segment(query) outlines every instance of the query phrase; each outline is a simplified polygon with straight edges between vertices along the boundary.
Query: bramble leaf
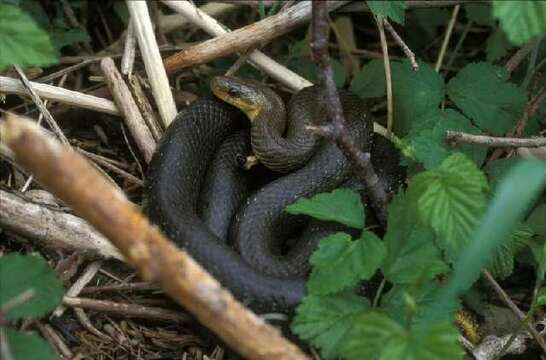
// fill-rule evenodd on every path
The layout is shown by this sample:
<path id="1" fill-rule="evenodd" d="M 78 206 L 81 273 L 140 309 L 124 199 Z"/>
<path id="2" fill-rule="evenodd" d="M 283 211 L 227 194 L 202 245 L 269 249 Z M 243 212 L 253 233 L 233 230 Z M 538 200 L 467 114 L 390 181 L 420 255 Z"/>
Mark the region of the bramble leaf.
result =
<path id="1" fill-rule="evenodd" d="M 0 293 L 0 307 L 29 289 L 32 291 L 32 296 L 29 300 L 18 305 L 8 312 L 6 316 L 7 319 L 32 318 L 37 318 L 42 316 L 53 310 L 59 303 L 64 293 L 62 282 L 56 277 L 55 272 L 51 269 L 43 258 L 36 256 L 25 256 L 17 254 L 10 254 L 0 257 L 0 282 L 2 289 Z"/>
<path id="2" fill-rule="evenodd" d="M 294 215 L 301 214 L 308 215 L 320 220 L 333 221 L 355 228 L 360 229 L 364 228 L 364 211 L 362 203 L 358 194 L 352 190 L 341 188 L 343 189 L 337 189 L 329 193 L 321 193 L 309 198 L 301 198 L 286 208 L 287 212 Z"/>
<path id="3" fill-rule="evenodd" d="M 498 27 L 490 35 L 487 40 L 486 46 L 487 62 L 493 62 L 506 56 L 508 52 L 513 46 L 508 40 L 502 28 Z"/>
<path id="4" fill-rule="evenodd" d="M 508 75 L 504 69 L 487 63 L 474 63 L 466 66 L 453 78 L 449 82 L 447 86 L 447 93 L 454 103 L 483 130 L 487 130 L 496 135 L 502 135 L 512 126 L 514 122 L 522 113 L 527 101 L 527 96 L 524 90 L 514 84 L 507 81 Z"/>
<path id="5" fill-rule="evenodd" d="M 467 18 L 472 21 L 479 25 L 485 26 L 489 26 L 491 27 L 495 25 L 495 20 L 492 15 L 491 7 L 489 4 L 471 3 L 465 3 L 464 7 Z"/>
<path id="6" fill-rule="evenodd" d="M 363 98 L 369 98 L 386 96 L 386 91 L 384 65 L 383 60 L 374 59 L 364 66 L 360 71 L 355 74 L 353 79 L 351 82 L 351 91 Z"/>
<path id="7" fill-rule="evenodd" d="M 534 233 L 531 228 L 521 223 L 515 230 L 510 240 L 503 243 L 496 252 L 493 258 L 486 267 L 494 277 L 502 280 L 511 275 L 514 269 L 514 258 L 517 253 L 527 245 Z"/>
<path id="8" fill-rule="evenodd" d="M 541 204 L 533 210 L 526 222 L 527 225 L 532 228 L 535 233 L 539 235 L 546 235 L 546 204 Z"/>
<path id="9" fill-rule="evenodd" d="M 393 0 L 389 1 L 377 0 L 368 0 L 367 3 L 370 9 L 374 15 L 380 15 L 386 18 L 388 18 L 400 24 L 404 24 L 404 15 L 406 5 L 405 1 Z"/>
<path id="10" fill-rule="evenodd" d="M 415 209 L 416 205 L 411 203 L 408 198 L 403 192 L 399 192 L 394 198 L 389 206 L 387 229 L 384 239 L 387 252 L 386 258 L 382 265 L 382 272 L 388 280 L 396 284 L 410 283 L 419 279 L 429 279 L 438 274 L 449 271 L 447 265 L 443 262 L 440 251 L 434 244 L 435 235 L 432 230 L 421 222 Z"/>
<path id="11" fill-rule="evenodd" d="M 296 309 L 296 314 L 291 325 L 291 330 L 301 338 L 320 348 L 323 356 L 327 358 L 331 358 L 338 355 L 340 341 L 345 338 L 347 333 L 351 328 L 356 315 L 365 311 L 369 308 L 369 304 L 367 300 L 350 292 L 344 292 L 339 294 L 328 296 L 307 295 Z"/>
<path id="12" fill-rule="evenodd" d="M 385 256 L 385 247 L 383 243 L 375 234 L 365 231 L 361 238 L 353 241 L 349 235 L 344 233 L 337 233 L 321 240 L 317 249 L 313 254 L 310 261 L 313 266 L 309 279 L 307 283 L 307 288 L 310 294 L 322 295 L 334 293 L 356 284 L 360 281 L 369 279 L 373 276 L 381 264 Z"/>
<path id="13" fill-rule="evenodd" d="M 456 258 L 461 250 L 466 244 L 470 235 L 481 217 L 486 201 L 487 182 L 483 173 L 464 154 L 456 153 L 444 160 L 436 171 L 428 171 L 420 173 L 412 178 L 408 189 L 408 195 L 417 201 L 418 212 L 423 221 L 431 226 L 437 234 L 436 241 L 439 247 L 446 251 L 446 255 L 449 260 Z"/>
<path id="14" fill-rule="evenodd" d="M 493 16 L 499 19 L 501 24 L 509 39 L 515 45 L 522 45 L 535 36 L 542 36 L 546 30 L 546 2 L 542 1 L 521 1 L 505 0 L 503 1 L 495 1 L 492 3 L 493 9 Z"/>
<path id="15" fill-rule="evenodd" d="M 32 65 L 45 65 L 57 62 L 56 52 L 47 33 L 37 26 L 33 19 L 19 8 L 15 6 L 0 3 L 0 70 L 14 64 L 23 66 Z"/>

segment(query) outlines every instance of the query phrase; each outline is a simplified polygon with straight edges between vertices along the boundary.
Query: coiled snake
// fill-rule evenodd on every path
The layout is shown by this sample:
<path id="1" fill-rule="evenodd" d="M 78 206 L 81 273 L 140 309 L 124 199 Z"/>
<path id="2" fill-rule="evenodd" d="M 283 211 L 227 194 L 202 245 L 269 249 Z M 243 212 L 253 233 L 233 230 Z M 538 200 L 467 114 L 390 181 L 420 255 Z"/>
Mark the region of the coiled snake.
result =
<path id="1" fill-rule="evenodd" d="M 285 212 L 285 207 L 301 197 L 309 197 L 320 192 L 330 191 L 345 183 L 350 177 L 350 164 L 338 148 L 305 130 L 305 125 L 321 125 L 327 122 L 325 108 L 320 99 L 317 87 L 305 88 L 292 98 L 286 109 L 281 99 L 270 89 L 254 82 L 228 77 L 216 77 L 211 84 L 212 91 L 225 102 L 214 98 L 200 99 L 179 114 L 166 131 L 149 166 L 145 189 L 145 210 L 149 216 L 169 237 L 186 250 L 238 298 L 256 311 L 290 311 L 303 298 L 305 276 L 308 266 L 308 258 L 318 240 L 328 230 L 303 217 L 290 215 Z M 382 145 L 376 148 L 372 140 L 372 120 L 360 98 L 345 92 L 340 95 L 344 113 L 348 121 L 351 135 L 358 147 L 367 151 L 372 149 L 372 160 L 382 179 L 392 179 L 387 186 L 395 186 L 398 178 L 398 162 L 395 151 Z M 276 172 L 267 172 L 260 165 L 250 172 L 242 170 L 239 160 L 251 154 L 251 149 L 260 162 Z M 273 180 L 258 188 L 264 178 Z M 389 166 L 385 166 L 385 156 L 390 157 Z M 229 239 L 233 239 L 236 251 L 230 245 Z M 383 154 L 379 158 L 374 156 L 375 151 Z"/>

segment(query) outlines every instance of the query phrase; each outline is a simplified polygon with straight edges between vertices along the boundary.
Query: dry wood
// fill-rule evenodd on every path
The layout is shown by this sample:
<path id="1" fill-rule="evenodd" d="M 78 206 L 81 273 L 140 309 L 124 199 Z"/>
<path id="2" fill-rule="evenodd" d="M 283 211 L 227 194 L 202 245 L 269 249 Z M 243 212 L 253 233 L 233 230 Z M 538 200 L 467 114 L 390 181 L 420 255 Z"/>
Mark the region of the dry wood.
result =
<path id="1" fill-rule="evenodd" d="M 154 97 L 157 106 L 164 126 L 167 127 L 172 121 L 176 115 L 177 111 L 167 77 L 154 33 L 147 6 L 146 1 L 127 1 L 127 6 L 132 20 L 148 78 L 150 82 Z"/>
<path id="2" fill-rule="evenodd" d="M 191 66 L 208 62 L 216 58 L 237 52 L 243 51 L 256 46 L 261 42 L 267 42 L 279 36 L 283 35 L 297 27 L 302 25 L 309 21 L 311 17 L 311 2 L 305 1 L 296 4 L 282 12 L 252 24 L 209 40 L 179 52 L 166 59 L 165 66 L 168 72 L 173 72 Z M 327 1 L 328 11 L 331 11 L 347 3 L 347 1 Z"/>
<path id="3" fill-rule="evenodd" d="M 99 300 L 87 298 L 82 298 L 70 296 L 63 296 L 63 305 L 79 308 L 97 311 L 98 312 L 111 314 L 124 317 L 147 319 L 157 320 L 178 323 L 186 323 L 191 322 L 191 317 L 180 312 L 161 308 L 128 303 L 121 303 L 103 300 Z"/>
<path id="4" fill-rule="evenodd" d="M 160 140 L 163 132 L 160 123 L 159 123 L 151 105 L 142 88 L 139 75 L 135 74 L 130 74 L 128 77 L 129 87 L 136 103 L 150 131 L 156 142 Z"/>
<path id="5" fill-rule="evenodd" d="M 31 86 L 41 98 L 57 101 L 78 107 L 106 113 L 114 115 L 120 115 L 119 111 L 115 103 L 107 99 L 102 98 L 54 86 L 34 82 L 30 82 Z M 14 94 L 28 96 L 27 91 L 21 81 L 8 77 L 0 76 L 0 93 Z"/>
<path id="6" fill-rule="evenodd" d="M 146 282 L 136 282 L 132 283 L 124 283 L 108 285 L 92 286 L 87 287 L 82 290 L 81 294 L 88 294 L 105 292 L 110 291 L 122 292 L 125 291 L 129 292 L 136 291 L 155 291 L 160 290 L 157 284 Z"/>
<path id="7" fill-rule="evenodd" d="M 38 181 L 91 223 L 117 246 L 145 281 L 157 282 L 165 292 L 195 315 L 204 324 L 214 331 L 243 356 L 254 359 L 308 359 L 302 351 L 282 337 L 279 331 L 266 323 L 240 303 L 194 260 L 184 251 L 179 249 L 159 232 L 121 192 L 114 188 L 87 162 L 77 153 L 69 150 L 43 134 L 35 124 L 8 114 L 7 121 L 0 123 L 0 131 L 3 135 L 3 140 L 15 153 L 17 161 L 32 172 Z"/>
<path id="8" fill-rule="evenodd" d="M 127 34 L 125 39 L 124 50 L 121 63 L 121 74 L 128 75 L 132 73 L 134 64 L 136 49 L 136 40 L 134 28 L 134 21 L 130 20 L 127 31 Z"/>
<path id="9" fill-rule="evenodd" d="M 248 56 L 250 63 L 257 68 L 260 69 L 273 78 L 290 89 L 296 91 L 300 90 L 305 87 L 311 86 L 313 84 L 270 58 L 258 50 L 254 50 Z M 184 16 L 190 21 L 201 28 L 212 36 L 221 36 L 228 33 L 225 26 L 221 24 L 215 19 L 186 1 L 162 1 L 167 5 Z"/>
<path id="10" fill-rule="evenodd" d="M 53 208 L 32 202 L 13 193 L 0 189 L 0 226 L 40 242 L 43 246 L 60 250 L 86 252 L 92 255 L 98 255 L 104 258 L 124 259 L 118 251 L 112 244 L 85 221 L 78 217 Z"/>
<path id="11" fill-rule="evenodd" d="M 154 152 L 156 144 L 151 132 L 144 120 L 130 91 L 118 70 L 113 60 L 109 58 L 106 58 L 101 61 L 101 69 L 105 77 L 106 82 L 110 90 L 115 102 L 122 114 L 126 124 L 134 139 L 146 163 L 150 161 Z"/>
<path id="12" fill-rule="evenodd" d="M 66 344 L 63 338 L 54 330 L 52 326 L 48 324 L 44 324 L 38 321 L 36 325 L 40 332 L 49 342 L 53 347 L 58 355 L 59 355 L 60 359 L 72 359 L 74 356 Z"/>
<path id="13" fill-rule="evenodd" d="M 542 137 L 532 138 L 519 138 L 497 137 L 464 133 L 464 132 L 448 130 L 446 133 L 446 139 L 450 141 L 477 144 L 496 147 L 541 147 L 546 146 L 546 138 Z"/>

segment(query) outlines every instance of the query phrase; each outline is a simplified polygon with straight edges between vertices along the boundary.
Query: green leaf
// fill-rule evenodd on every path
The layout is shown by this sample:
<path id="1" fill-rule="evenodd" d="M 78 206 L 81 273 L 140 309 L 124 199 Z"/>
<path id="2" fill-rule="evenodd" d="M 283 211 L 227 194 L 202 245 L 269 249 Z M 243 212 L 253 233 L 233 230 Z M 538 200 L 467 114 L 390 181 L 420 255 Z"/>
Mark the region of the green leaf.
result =
<path id="1" fill-rule="evenodd" d="M 0 282 L 2 289 L 0 293 L 0 307 L 9 302 L 29 289 L 33 290 L 33 295 L 29 300 L 14 307 L 7 314 L 6 319 L 33 318 L 37 318 L 42 316 L 53 310 L 59 303 L 64 293 L 64 291 L 61 281 L 56 278 L 55 272 L 51 269 L 43 258 L 36 256 L 24 256 L 17 254 L 10 254 L 0 257 Z"/>
<path id="2" fill-rule="evenodd" d="M 539 195 L 546 184 L 546 166 L 543 162 L 527 160 L 521 162 L 512 168 L 499 186 L 498 190 L 489 206 L 485 215 L 479 226 L 471 235 L 471 240 L 468 247 L 464 250 L 454 266 L 454 272 L 444 298 L 450 298 L 457 295 L 468 288 L 478 277 L 481 269 L 491 258 L 499 247 L 509 239 L 515 227 L 532 204 L 534 199 Z M 440 308 L 443 303 L 439 302 Z"/>
<path id="3" fill-rule="evenodd" d="M 59 50 L 66 46 L 76 43 L 90 41 L 90 38 L 87 32 L 77 29 L 67 29 L 55 28 L 50 32 L 51 40 L 55 47 Z"/>
<path id="4" fill-rule="evenodd" d="M 544 281 L 546 270 L 546 236 L 538 236 L 531 239 L 528 242 L 529 247 L 536 263 L 535 274 L 536 272 L 536 279 L 535 284 L 540 285 Z"/>
<path id="5" fill-rule="evenodd" d="M 459 113 L 450 109 L 445 110 L 435 109 L 419 118 L 415 125 L 416 131 L 412 130 L 406 138 L 414 147 L 416 159 L 424 163 L 425 169 L 433 169 L 439 165 L 443 160 L 456 151 L 461 152 L 471 158 L 479 167 L 485 158 L 487 150 L 484 146 L 473 144 L 458 144 L 454 146 L 449 145 L 445 139 L 447 130 L 461 131 L 473 134 L 481 134 L 481 131 L 472 125 L 470 121 Z"/>
<path id="6" fill-rule="evenodd" d="M 323 296 L 307 295 L 296 309 L 296 314 L 291 325 L 291 330 L 301 338 L 320 348 L 323 356 L 327 358 L 331 358 L 338 355 L 340 341 L 346 337 L 346 335 L 353 325 L 355 316 L 365 311 L 369 308 L 369 304 L 366 299 L 349 292 L 345 292 L 331 296 Z"/>
<path id="7" fill-rule="evenodd" d="M 508 75 L 504 69 L 487 63 L 476 63 L 468 65 L 449 81 L 447 88 L 448 95 L 458 107 L 478 125 L 481 129 L 489 131 L 496 135 L 502 135 L 512 126 L 514 122 L 522 113 L 527 101 L 527 96 L 524 90 L 507 81 Z"/>
<path id="8" fill-rule="evenodd" d="M 392 70 L 393 93 L 394 109 L 394 122 L 395 132 L 400 136 L 404 136 L 411 128 L 414 120 L 424 115 L 433 109 L 438 107 L 444 95 L 444 82 L 442 77 L 431 67 L 425 63 L 419 63 L 420 69 L 414 72 L 407 60 L 401 63 L 394 62 L 391 64 Z"/>
<path id="9" fill-rule="evenodd" d="M 0 55 L 0 70 L 14 64 L 23 66 L 32 65 L 45 65 L 53 63 L 57 61 L 56 53 L 46 32 L 40 29 L 29 15 L 23 12 L 17 7 L 0 3 Z"/>
<path id="10" fill-rule="evenodd" d="M 437 275 L 448 271 L 447 265 L 443 262 L 440 251 L 434 244 L 435 235 L 432 230 L 420 221 L 415 206 L 401 190 L 394 198 L 389 206 L 387 229 L 384 239 L 387 251 L 387 255 L 382 266 L 382 272 L 388 280 L 396 284 L 410 283 L 419 279 L 430 279 Z"/>
<path id="11" fill-rule="evenodd" d="M 455 312 L 461 307 L 459 300 L 455 299 L 445 307 L 441 317 L 431 317 L 428 309 L 438 301 L 443 289 L 437 280 L 423 282 L 406 285 L 396 285 L 381 299 L 381 306 L 386 312 L 390 316 L 404 326 L 411 325 L 421 325 L 436 321 L 452 321 Z"/>
<path id="12" fill-rule="evenodd" d="M 493 27 L 496 22 L 492 15 L 491 6 L 488 4 L 481 4 L 465 3 L 464 6 L 467 18 L 472 21 L 479 25 Z"/>
<path id="13" fill-rule="evenodd" d="M 539 235 L 546 235 L 546 204 L 542 204 L 535 208 L 525 223 L 530 227 L 531 227 L 534 232 Z"/>
<path id="14" fill-rule="evenodd" d="M 486 201 L 487 182 L 483 173 L 463 154 L 456 153 L 444 160 L 436 171 L 428 171 L 420 173 L 411 179 L 407 193 L 416 200 L 418 212 L 423 221 L 434 229 L 437 235 L 436 241 L 439 247 L 445 250 L 449 260 L 456 258 L 459 253 L 466 245 L 469 237 L 482 214 Z"/>
<path id="15" fill-rule="evenodd" d="M 542 306 L 546 305 L 546 288 L 544 287 L 538 290 L 536 301 L 536 305 L 541 306 Z"/>
<path id="16" fill-rule="evenodd" d="M 487 173 L 489 180 L 491 191 L 496 191 L 497 186 L 499 182 L 514 164 L 518 163 L 520 159 L 513 157 L 512 158 L 496 159 L 498 160 L 489 161 L 483 170 Z"/>
<path id="17" fill-rule="evenodd" d="M 355 228 L 360 229 L 364 228 L 364 209 L 359 194 L 351 190 L 342 188 L 343 189 L 337 189 L 329 193 L 324 193 L 318 194 L 310 198 L 301 198 L 286 208 L 288 213 L 296 215 L 301 214 L 308 215 L 320 220 L 333 221 Z"/>
<path id="18" fill-rule="evenodd" d="M 298 58 L 294 58 L 286 64 L 288 67 L 295 72 L 312 82 L 316 82 L 317 67 L 315 63 L 308 58 Z M 336 83 L 336 87 L 341 88 L 345 84 L 347 77 L 347 72 L 344 66 L 341 62 L 336 59 L 332 59 L 332 67 L 334 75 L 334 82 Z"/>
<path id="19" fill-rule="evenodd" d="M 458 333 L 449 321 L 436 322 L 424 327 L 407 330 L 395 321 L 383 314 L 375 312 L 367 312 L 356 319 L 353 327 L 347 336 L 346 340 L 342 345 L 342 353 L 348 360 L 359 359 L 404 360 L 462 359 L 463 354 L 457 342 Z"/>
<path id="20" fill-rule="evenodd" d="M 424 42 L 428 41 L 433 38 L 437 35 L 437 29 L 440 27 L 444 27 L 449 20 L 450 16 L 450 12 L 445 8 L 418 8 L 412 9 L 411 14 L 408 18 L 415 21 L 419 27 L 423 29 L 428 37 L 426 36 L 422 37 Z M 413 37 L 415 34 L 408 34 L 409 37 Z M 408 23 L 408 25 L 411 26 L 411 23 Z"/>
<path id="21" fill-rule="evenodd" d="M 383 243 L 375 234 L 365 231 L 360 239 L 352 241 L 350 235 L 343 233 L 336 233 L 321 240 L 317 249 L 313 254 L 310 261 L 313 266 L 307 285 L 308 293 L 319 295 L 331 294 L 355 285 L 360 281 L 369 279 L 374 275 L 381 264 L 385 256 L 385 247 Z"/>
<path id="22" fill-rule="evenodd" d="M 522 45 L 535 36 L 542 36 L 546 30 L 546 2 L 542 1 L 517 1 L 505 0 L 503 1 L 495 1 L 492 3 L 493 7 L 493 15 L 500 20 L 500 23 L 507 35 L 510 41 L 515 45 Z"/>
<path id="23" fill-rule="evenodd" d="M 531 238 L 534 234 L 532 230 L 527 226 L 520 224 L 515 230 L 510 240 L 502 244 L 496 252 L 492 260 L 488 263 L 487 268 L 495 278 L 502 280 L 511 275 L 514 269 L 514 258 L 517 253 L 526 246 Z"/>
<path id="24" fill-rule="evenodd" d="M 374 15 L 379 15 L 383 17 L 388 18 L 400 24 L 404 25 L 404 13 L 406 6 L 405 1 L 391 0 L 392 1 L 376 0 L 367 0 L 367 4 Z"/>
<path id="25" fill-rule="evenodd" d="M 502 28 L 498 27 L 490 34 L 487 40 L 486 48 L 487 60 L 489 62 L 493 62 L 506 56 L 508 52 L 513 46 L 508 40 Z"/>
<path id="26" fill-rule="evenodd" d="M 377 59 L 372 60 L 366 65 L 356 74 L 351 82 L 351 91 L 363 98 L 369 98 L 385 96 L 386 92 L 384 65 L 383 60 Z"/>
<path id="27" fill-rule="evenodd" d="M 113 3 L 113 9 L 115 13 L 121 20 L 125 26 L 128 26 L 130 18 L 129 12 L 125 1 L 117 1 Z"/>
<path id="28" fill-rule="evenodd" d="M 39 336 L 35 334 L 24 334 L 9 328 L 0 328 L 0 331 L 5 331 L 10 352 L 14 360 L 24 359 L 25 360 L 56 360 L 58 359 L 48 342 L 43 339 Z"/>

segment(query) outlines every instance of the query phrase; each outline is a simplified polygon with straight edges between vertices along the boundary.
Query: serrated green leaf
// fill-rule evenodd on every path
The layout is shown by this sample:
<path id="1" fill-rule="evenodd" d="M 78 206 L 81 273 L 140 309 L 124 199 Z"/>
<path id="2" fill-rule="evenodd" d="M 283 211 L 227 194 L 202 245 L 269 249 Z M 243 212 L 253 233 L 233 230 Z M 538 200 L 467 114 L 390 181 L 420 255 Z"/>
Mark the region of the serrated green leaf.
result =
<path id="1" fill-rule="evenodd" d="M 452 321 L 454 313 L 461 307 L 459 300 L 455 299 L 445 308 L 440 318 L 430 316 L 428 309 L 439 300 L 443 288 L 437 280 L 423 282 L 406 285 L 395 285 L 389 292 L 385 294 L 381 301 L 381 308 L 394 319 L 404 326 L 411 325 L 417 326 L 436 321 Z M 408 300 L 410 297 L 413 308 L 409 307 Z"/>
<path id="2" fill-rule="evenodd" d="M 342 352 L 348 360 L 358 359 L 405 360 L 462 359 L 463 354 L 457 342 L 458 333 L 450 322 L 435 322 L 425 327 L 406 329 L 386 315 L 375 312 L 367 312 L 356 319 L 352 328 L 342 346 Z"/>
<path id="3" fill-rule="evenodd" d="M 532 211 L 531 215 L 527 219 L 526 223 L 536 234 L 541 235 L 546 235 L 546 204 L 541 204 Z"/>
<path id="4" fill-rule="evenodd" d="M 491 261 L 488 263 L 487 268 L 495 278 L 502 280 L 511 275 L 514 269 L 514 258 L 517 253 L 527 245 L 534 233 L 531 228 L 521 223 L 515 230 L 510 240 L 502 244 L 496 252 Z"/>
<path id="5" fill-rule="evenodd" d="M 391 0 L 392 1 L 374 0 L 367 0 L 367 4 L 374 15 L 379 15 L 383 17 L 388 18 L 400 24 L 404 24 L 404 14 L 406 6 L 405 1 Z"/>
<path id="6" fill-rule="evenodd" d="M 447 93 L 454 103 L 483 130 L 487 130 L 496 135 L 502 135 L 512 126 L 514 122 L 522 113 L 527 101 L 527 96 L 524 90 L 507 81 L 508 75 L 504 69 L 487 63 L 474 63 L 466 66 L 453 78 L 449 82 L 447 86 Z"/>
<path id="7" fill-rule="evenodd" d="M 27 301 L 18 305 L 8 312 L 6 316 L 7 319 L 32 318 L 37 318 L 42 316 L 53 310 L 59 304 L 64 292 L 63 286 L 60 280 L 56 278 L 55 272 L 51 269 L 43 258 L 36 256 L 25 256 L 17 254 L 9 254 L 0 257 L 0 283 L 2 287 L 0 294 L 0 307 L 29 289 L 33 290 L 33 296 Z"/>
<path id="8" fill-rule="evenodd" d="M 513 46 L 508 40 L 502 28 L 498 27 L 490 34 L 487 40 L 486 46 L 487 62 L 493 62 L 506 56 L 508 52 Z"/>
<path id="9" fill-rule="evenodd" d="M 404 136 L 411 129 L 413 122 L 433 109 L 438 107 L 444 95 L 444 82 L 442 77 L 437 73 L 427 63 L 419 63 L 419 71 L 413 71 L 409 62 L 405 61 L 401 63 L 394 62 L 391 64 L 392 72 L 394 111 L 394 124 L 395 132 L 400 136 Z"/>
<path id="10" fill-rule="evenodd" d="M 291 325 L 291 330 L 301 338 L 320 348 L 322 355 L 326 358 L 331 358 L 339 354 L 339 342 L 346 337 L 347 332 L 351 329 L 355 316 L 369 309 L 369 304 L 366 299 L 349 292 L 342 293 L 330 296 L 323 296 L 307 295 L 296 309 L 296 314 Z"/>
<path id="11" fill-rule="evenodd" d="M 492 15 L 491 5 L 487 4 L 481 4 L 465 3 L 464 6 L 467 18 L 472 21 L 479 25 L 486 26 L 490 26 L 490 27 L 494 26 L 496 22 Z"/>
<path id="12" fill-rule="evenodd" d="M 471 235 L 471 240 L 468 247 L 464 250 L 454 266 L 454 272 L 445 295 L 446 299 L 457 295 L 471 286 L 478 277 L 481 269 L 492 257 L 498 248 L 509 239 L 515 227 L 532 204 L 533 200 L 538 196 L 546 184 L 546 166 L 543 162 L 527 160 L 515 165 L 502 181 L 479 226 Z M 442 307 L 442 300 L 438 305 Z"/>
<path id="13" fill-rule="evenodd" d="M 295 58 L 287 63 L 288 68 L 302 76 L 312 82 L 316 82 L 317 76 L 317 67 L 314 61 L 308 58 L 303 58 Z M 341 62 L 336 59 L 331 60 L 332 65 L 332 69 L 334 74 L 334 80 L 336 87 L 341 88 L 345 84 L 347 77 L 347 72 L 344 66 Z"/>
<path id="14" fill-rule="evenodd" d="M 404 193 L 400 191 L 394 198 L 389 206 L 387 230 L 384 238 L 387 254 L 382 266 L 382 272 L 388 280 L 396 284 L 410 283 L 419 279 L 432 279 L 435 275 L 449 271 L 447 265 L 443 262 L 440 251 L 434 244 L 435 235 L 432 230 L 421 222 L 415 209 L 416 205 L 412 203 Z"/>
<path id="15" fill-rule="evenodd" d="M 495 1 L 492 3 L 493 7 L 493 16 L 499 19 L 501 25 L 512 43 L 516 45 L 522 45 L 535 36 L 542 36 L 546 30 L 546 2 L 542 1 L 521 1 L 506 0 L 502 1 Z"/>
<path id="16" fill-rule="evenodd" d="M 541 306 L 542 306 L 546 305 L 546 289 L 545 287 L 538 289 L 536 300 L 536 305 Z"/>
<path id="17" fill-rule="evenodd" d="M 473 134 L 481 134 L 481 131 L 472 125 L 468 119 L 457 112 L 450 109 L 444 110 L 434 109 L 417 120 L 412 130 L 405 139 L 409 141 L 414 148 L 416 158 L 423 163 L 426 169 L 433 169 L 439 165 L 442 161 L 454 152 L 460 152 L 466 155 L 471 159 L 479 166 L 485 158 L 487 150 L 485 147 L 474 144 L 459 144 L 452 146 L 447 143 L 445 139 L 447 130 L 461 131 Z"/>
<path id="18" fill-rule="evenodd" d="M 460 252 L 467 244 L 469 236 L 476 226 L 485 206 L 487 185 L 486 178 L 476 165 L 462 154 L 456 153 L 444 160 L 436 171 L 429 171 L 420 173 L 412 178 L 407 193 L 416 201 L 419 215 L 424 222 L 432 227 L 437 234 L 436 241 L 439 247 L 446 251 L 446 256 L 450 261 L 457 257 Z"/>
<path id="19" fill-rule="evenodd" d="M 364 211 L 362 203 L 358 194 L 352 190 L 341 188 L 328 193 L 317 194 L 311 198 L 301 198 L 291 205 L 287 206 L 286 211 L 291 214 L 295 215 L 300 214 L 308 215 L 320 220 L 333 221 L 355 228 L 360 229 L 364 228 Z"/>
<path id="20" fill-rule="evenodd" d="M 0 328 L 0 331 L 5 331 L 7 339 L 10 355 L 11 353 L 13 359 L 17 360 L 21 359 L 28 360 L 56 360 L 58 359 L 48 342 L 43 339 L 39 336 L 35 334 L 24 334 L 9 328 Z"/>
<path id="21" fill-rule="evenodd" d="M 321 295 L 331 294 L 355 285 L 360 281 L 369 279 L 374 275 L 381 264 L 385 256 L 385 247 L 383 243 L 375 234 L 365 231 L 361 238 L 353 241 L 349 235 L 344 233 L 336 233 L 321 240 L 317 249 L 313 254 L 310 261 L 313 266 L 307 285 L 307 289 L 310 294 Z"/>
<path id="22" fill-rule="evenodd" d="M 385 78 L 384 65 L 383 60 L 378 59 L 374 59 L 367 64 L 356 74 L 351 82 L 351 91 L 363 98 L 369 98 L 385 96 L 386 92 Z"/>
<path id="23" fill-rule="evenodd" d="M 22 11 L 17 7 L 10 5 L 0 4 L 0 55 L 0 70 L 14 64 L 23 66 L 32 65 L 45 65 L 53 63 L 57 61 L 56 53 L 46 32 L 39 28 L 30 16 Z"/>

